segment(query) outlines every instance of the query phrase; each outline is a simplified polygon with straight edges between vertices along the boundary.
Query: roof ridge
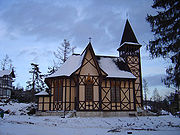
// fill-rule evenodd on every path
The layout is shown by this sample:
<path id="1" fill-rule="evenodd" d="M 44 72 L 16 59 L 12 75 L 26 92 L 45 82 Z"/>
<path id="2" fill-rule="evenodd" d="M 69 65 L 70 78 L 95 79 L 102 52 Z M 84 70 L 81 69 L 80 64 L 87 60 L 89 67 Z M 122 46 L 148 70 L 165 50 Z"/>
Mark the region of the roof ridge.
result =
<path id="1" fill-rule="evenodd" d="M 108 55 L 110 56 L 106 55 L 107 56 L 103 55 L 94 55 L 97 57 L 102 57 L 115 58 L 120 58 L 117 56 L 112 56 Z"/>

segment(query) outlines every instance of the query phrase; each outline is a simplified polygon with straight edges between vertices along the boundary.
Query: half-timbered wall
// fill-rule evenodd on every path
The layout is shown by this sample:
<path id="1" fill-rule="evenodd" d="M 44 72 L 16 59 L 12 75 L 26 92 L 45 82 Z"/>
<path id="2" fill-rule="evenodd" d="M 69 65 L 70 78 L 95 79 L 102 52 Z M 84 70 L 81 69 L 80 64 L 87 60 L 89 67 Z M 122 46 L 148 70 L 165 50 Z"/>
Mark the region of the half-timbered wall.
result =
<path id="1" fill-rule="evenodd" d="M 140 91 L 137 84 L 141 84 L 139 79 L 136 80 L 136 83 L 134 79 L 128 79 L 106 78 L 104 72 L 98 66 L 93 53 L 91 49 L 87 49 L 84 53 L 84 58 L 83 58 L 81 67 L 70 77 L 58 77 L 53 79 L 49 79 L 51 86 L 50 97 L 39 97 L 39 104 L 38 109 L 44 111 L 48 110 L 53 111 L 57 111 L 62 110 L 67 111 L 71 110 L 84 111 L 136 111 L 136 106 L 135 102 L 141 103 L 140 99 L 135 97 L 135 91 L 138 96 L 138 91 Z M 127 57 L 129 66 L 133 74 L 138 78 L 140 74 L 138 72 L 136 76 L 136 70 L 140 68 L 137 66 L 139 66 L 133 58 L 134 57 Z M 93 91 L 87 91 L 88 89 Z M 135 68 L 135 70 L 132 69 Z M 87 94 L 93 94 L 92 95 Z"/>
<path id="2" fill-rule="evenodd" d="M 125 80 L 111 79 L 103 80 L 102 83 L 101 91 L 102 95 L 102 110 L 106 110 L 106 111 L 110 110 L 115 111 L 115 110 L 122 111 L 131 111 L 135 110 L 135 103 L 134 91 L 133 89 L 134 85 L 133 81 L 129 80 Z M 112 94 L 112 89 L 115 89 L 115 101 L 113 100 L 112 102 L 111 98 L 112 99 L 111 97 L 113 93 Z M 118 97 L 121 99 L 116 99 Z M 118 96 L 116 95 L 119 94 Z M 120 91 L 117 91 L 118 90 Z"/>
<path id="3" fill-rule="evenodd" d="M 99 78 L 99 74 L 97 68 L 98 68 L 95 63 L 95 61 L 90 50 L 87 50 L 86 55 L 85 54 L 84 59 L 80 70 L 79 71 L 78 85 L 77 83 L 78 87 L 79 85 L 78 90 L 78 105 L 77 109 L 81 111 L 86 110 L 99 110 Z M 86 86 L 88 82 L 91 82 L 92 86 L 92 101 L 88 100 L 85 95 L 86 95 Z"/>
<path id="4" fill-rule="evenodd" d="M 99 77 L 97 76 L 90 76 L 82 75 L 80 76 L 79 77 L 79 94 L 78 92 L 79 97 L 78 100 L 79 98 L 78 105 L 79 103 L 78 110 L 82 111 L 87 110 L 99 110 Z M 85 94 L 86 90 L 85 92 L 86 83 L 87 79 L 91 79 L 92 83 L 93 90 L 92 94 L 94 95 L 92 95 L 93 99 L 92 101 L 87 100 Z"/>
<path id="5" fill-rule="evenodd" d="M 105 111 L 131 111 L 136 110 L 135 105 L 134 86 L 134 82 L 131 80 L 111 79 L 107 79 L 103 80 L 101 76 L 98 73 L 94 60 L 90 51 L 88 51 L 84 59 L 84 61 L 81 68 L 78 73 L 80 74 L 78 79 L 79 85 L 78 83 L 79 89 L 78 96 L 78 106 L 77 110 L 82 111 L 100 111 L 98 110 Z M 85 90 L 86 80 L 87 80 L 90 79 L 93 83 L 93 101 L 87 101 L 85 98 Z M 112 101 L 113 89 L 115 89 L 115 98 L 119 97 L 121 99 L 116 99 Z M 119 96 L 116 95 L 119 94 Z"/>
<path id="6" fill-rule="evenodd" d="M 50 111 L 64 110 L 68 111 L 69 110 L 74 110 L 75 108 L 75 84 L 73 79 L 69 79 L 65 78 L 61 79 L 58 78 L 56 79 L 51 80 L 50 96 L 46 97 L 39 97 L 38 102 L 38 110 L 43 111 L 51 110 Z"/>
<path id="7" fill-rule="evenodd" d="M 56 81 L 52 84 L 52 90 L 51 92 L 52 96 L 48 97 L 39 97 L 39 99 L 38 110 L 43 111 L 50 111 L 48 110 L 54 111 L 61 110 L 65 110 L 67 111 L 77 109 L 75 110 L 82 111 L 132 111 L 136 110 L 135 105 L 135 98 L 134 93 L 135 95 L 133 88 L 134 88 L 134 84 L 132 80 L 109 79 L 104 79 L 101 84 L 99 81 L 99 77 L 97 76 L 91 76 L 90 78 L 93 82 L 93 100 L 91 101 L 86 101 L 85 94 L 85 84 L 88 77 L 88 76 L 83 75 L 85 76 L 80 76 L 78 80 L 79 80 L 79 97 L 77 102 L 77 100 L 75 101 L 76 94 L 75 87 L 76 89 L 75 84 L 72 80 L 68 79 L 63 79 L 63 101 L 55 101 L 54 94 L 54 86 L 53 86 Z M 115 100 L 111 100 L 112 93 L 112 89 L 114 89 L 115 87 Z M 116 99 L 118 97 L 121 99 Z M 116 95 L 119 94 L 118 96 Z M 77 105 L 76 107 L 74 106 Z"/>
<path id="8" fill-rule="evenodd" d="M 54 94 L 56 91 L 55 87 L 53 88 L 52 86 L 52 98 L 51 100 L 53 104 L 52 106 L 52 110 L 71 110 L 75 109 L 75 105 L 74 107 L 75 101 L 75 84 L 73 79 L 69 79 L 63 78 L 65 79 L 60 79 L 54 80 L 54 86 L 56 86 L 57 85 L 57 81 L 58 81 L 58 89 L 57 89 L 59 93 L 58 95 L 60 98 L 62 94 L 62 99 L 60 99 L 56 101 L 55 98 L 55 94 Z"/>
<path id="9" fill-rule="evenodd" d="M 128 66 L 130 69 L 130 70 L 136 78 L 135 85 L 135 95 L 136 107 L 142 107 L 143 105 L 143 101 L 142 88 L 142 84 L 141 69 L 140 48 L 142 46 L 135 46 L 137 45 L 132 46 L 127 44 L 125 46 L 120 49 L 118 49 L 119 51 L 119 56 L 124 58 L 124 59 L 128 65 Z"/>
<path id="10" fill-rule="evenodd" d="M 42 96 L 38 98 L 38 110 L 43 111 L 49 111 L 49 109 L 50 103 L 49 105 L 50 101 L 50 100 L 48 96 Z"/>
<path id="11" fill-rule="evenodd" d="M 139 51 L 138 49 L 136 53 L 132 53 L 131 55 L 127 56 L 127 62 L 130 69 L 134 76 L 136 76 L 135 87 L 136 103 L 136 107 L 142 107 L 142 84 L 141 71 L 140 56 L 140 51 L 139 53 L 140 49 Z"/>

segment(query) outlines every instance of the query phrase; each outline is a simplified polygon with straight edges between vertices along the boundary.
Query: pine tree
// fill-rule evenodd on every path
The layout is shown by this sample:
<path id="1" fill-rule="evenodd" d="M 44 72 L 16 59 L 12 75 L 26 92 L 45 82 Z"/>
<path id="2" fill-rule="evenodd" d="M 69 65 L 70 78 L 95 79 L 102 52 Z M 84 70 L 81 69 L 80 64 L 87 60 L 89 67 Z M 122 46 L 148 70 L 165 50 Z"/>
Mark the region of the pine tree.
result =
<path id="1" fill-rule="evenodd" d="M 146 110 L 147 110 L 147 101 L 148 87 L 148 83 L 144 78 L 143 80 L 143 86 L 144 94 L 144 98 Z"/>
<path id="2" fill-rule="evenodd" d="M 1 60 L 1 68 L 2 70 L 11 69 L 13 68 L 12 63 L 12 61 L 6 53 L 5 57 Z"/>
<path id="3" fill-rule="evenodd" d="M 69 40 L 68 42 L 65 38 L 64 41 L 61 45 L 60 48 L 59 46 L 56 52 L 54 52 L 55 57 L 59 60 L 58 61 L 56 65 L 58 64 L 59 65 L 65 62 L 67 59 L 72 50 L 71 46 L 70 45 Z"/>
<path id="4" fill-rule="evenodd" d="M 32 74 L 32 79 L 31 77 L 29 81 L 27 81 L 27 88 L 33 91 L 32 92 L 34 95 L 35 93 L 46 89 L 46 86 L 43 80 L 43 76 L 45 75 L 41 75 L 41 73 L 37 64 L 31 63 L 32 68 L 31 71 L 28 72 Z"/>
<path id="5" fill-rule="evenodd" d="M 159 94 L 158 90 L 157 89 L 156 87 L 153 92 L 152 98 L 154 102 L 160 102 L 162 98 L 161 97 Z"/>
<path id="6" fill-rule="evenodd" d="M 58 66 L 54 60 L 53 61 L 53 66 L 49 66 L 48 69 L 47 74 L 44 76 L 47 77 L 49 75 L 53 74 L 58 68 Z"/>
<path id="7" fill-rule="evenodd" d="M 151 30 L 154 34 L 154 40 L 150 41 L 148 45 L 147 44 L 147 49 L 150 53 L 152 58 L 161 57 L 168 59 L 170 59 L 171 63 L 166 71 L 167 75 L 168 76 L 164 79 L 163 80 L 164 84 L 168 86 L 168 87 L 173 86 L 179 89 L 180 83 L 180 66 L 179 68 L 180 62 L 180 29 L 179 31 L 180 25 L 180 16 L 179 18 L 180 10 L 180 1 L 178 0 L 154 0 L 152 7 L 153 8 L 157 10 L 157 14 L 155 15 L 147 15 L 147 16 L 146 20 L 150 23 L 151 29 Z"/>
<path id="8" fill-rule="evenodd" d="M 156 87 L 153 92 L 152 99 L 153 99 L 153 103 L 152 108 L 153 112 L 155 112 L 160 113 L 161 109 L 160 102 L 161 104 L 162 98 L 161 96 L 160 96 L 158 91 Z"/>

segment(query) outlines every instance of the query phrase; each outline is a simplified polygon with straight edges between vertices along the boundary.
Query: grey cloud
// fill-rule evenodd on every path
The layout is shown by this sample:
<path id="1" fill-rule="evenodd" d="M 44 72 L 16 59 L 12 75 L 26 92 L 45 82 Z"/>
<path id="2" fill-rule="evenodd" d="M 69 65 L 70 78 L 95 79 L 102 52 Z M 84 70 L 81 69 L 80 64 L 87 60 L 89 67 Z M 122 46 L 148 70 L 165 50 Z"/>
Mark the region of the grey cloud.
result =
<path id="1" fill-rule="evenodd" d="M 30 50 L 29 55 L 33 56 L 37 56 L 38 55 L 37 51 L 31 51 Z"/>
<path id="2" fill-rule="evenodd" d="M 17 55 L 17 57 L 20 57 L 28 53 L 30 51 L 26 50 L 24 50 L 20 51 Z"/>
<path id="3" fill-rule="evenodd" d="M 73 25 L 72 24 L 75 19 L 76 19 L 77 15 L 76 9 L 72 7 L 68 6 L 64 6 L 64 7 L 57 6 L 51 3 L 41 3 L 33 1 L 22 1 L 24 2 L 15 3 L 1 14 L 1 17 L 3 20 L 8 26 L 8 30 L 10 33 L 14 31 L 18 31 L 23 34 L 33 36 L 37 36 L 38 39 L 49 38 L 55 39 L 59 37 L 62 37 L 64 33 L 67 33 L 67 28 L 68 28 Z"/>
<path id="4" fill-rule="evenodd" d="M 148 41 L 152 36 L 149 25 L 145 20 L 147 13 L 152 13 L 155 11 L 150 7 L 153 1 L 145 0 L 87 0 L 52 0 L 20 0 L 18 1 L 10 0 L 3 2 L 0 0 L 0 22 L 5 25 L 6 34 L 2 39 L 5 37 L 5 39 L 12 43 L 12 39 L 19 42 L 17 48 L 16 55 L 22 64 L 27 63 L 29 64 L 32 60 L 41 64 L 48 63 L 48 60 L 51 60 L 53 53 L 62 42 L 65 38 L 69 40 L 71 45 L 76 46 L 78 50 L 82 51 L 82 50 L 88 43 L 88 39 L 91 35 L 92 39 L 92 44 L 97 54 L 101 54 L 112 55 L 117 52 L 116 50 L 119 45 L 123 31 L 127 13 L 130 22 L 139 42 L 141 43 L 145 42 L 148 43 Z M 161 77 L 156 76 L 152 78 L 148 78 L 150 85 L 156 85 L 161 84 Z M 148 57 L 146 55 L 141 59 L 148 60 Z M 38 48 L 36 52 L 34 48 Z M 147 71 L 150 73 L 155 71 Z M 7 42 L 7 48 L 9 47 Z M 13 46 L 17 46 L 14 43 Z M 145 67 L 148 68 L 149 66 Z"/>
<path id="5" fill-rule="evenodd" d="M 34 56 L 32 59 L 32 62 L 38 63 L 39 57 L 38 56 Z"/>
<path id="6" fill-rule="evenodd" d="M 53 56 L 53 51 L 50 50 L 46 50 L 46 49 L 42 51 L 42 56 L 45 57 Z"/>
<path id="7" fill-rule="evenodd" d="M 2 12 L 0 16 L 3 21 L 7 24 L 9 33 L 14 33 L 12 32 L 17 31 L 23 35 L 32 36 L 36 38 L 36 40 L 42 40 L 61 41 L 65 38 L 72 40 L 75 45 L 80 47 L 84 47 L 88 41 L 88 37 L 91 36 L 97 50 L 116 48 L 118 48 L 119 44 L 122 34 L 126 17 L 126 13 L 130 14 L 129 15 L 130 21 L 138 39 L 140 39 L 140 42 L 148 40 L 150 36 L 148 32 L 149 32 L 148 25 L 145 21 L 145 17 L 148 11 L 149 12 L 151 8 L 150 6 L 151 2 L 144 1 L 142 0 L 134 2 L 133 0 L 126 1 L 122 0 L 116 0 L 112 1 L 108 0 L 92 0 L 87 2 L 79 1 L 52 1 L 54 2 L 29 0 L 13 3 L 12 5 Z"/>
<path id="8" fill-rule="evenodd" d="M 145 19 L 147 12 L 151 11 L 151 1 L 137 1 L 135 2 L 131 0 L 129 1 L 121 1 L 123 0 L 115 1 L 109 1 L 107 0 L 103 1 L 99 0 L 97 1 L 93 1 L 88 7 L 84 8 L 84 12 L 82 13 L 86 15 L 86 18 L 80 23 L 86 23 L 85 20 L 89 19 L 88 20 L 87 22 L 89 26 L 85 27 L 87 31 L 94 31 L 95 35 L 95 39 L 93 39 L 97 45 L 96 47 L 100 50 L 104 49 L 117 48 L 119 45 L 124 27 L 127 12 L 129 14 L 129 18 L 136 35 L 139 40 L 140 43 L 143 43 L 143 40 L 147 42 L 152 35 L 150 32 L 150 28 L 148 23 L 145 20 Z M 80 35 L 77 39 L 81 39 L 87 38 L 88 32 L 84 31 L 85 35 L 81 36 Z M 74 30 L 72 30 L 76 33 L 78 31 Z M 73 35 L 77 36 L 76 34 Z"/>
<path id="9" fill-rule="evenodd" d="M 148 83 L 148 86 L 151 86 L 149 87 L 154 86 L 162 86 L 163 82 L 162 83 L 162 79 L 166 76 L 162 74 L 156 74 L 158 75 L 148 76 L 144 77 L 144 79 L 146 79 Z"/>

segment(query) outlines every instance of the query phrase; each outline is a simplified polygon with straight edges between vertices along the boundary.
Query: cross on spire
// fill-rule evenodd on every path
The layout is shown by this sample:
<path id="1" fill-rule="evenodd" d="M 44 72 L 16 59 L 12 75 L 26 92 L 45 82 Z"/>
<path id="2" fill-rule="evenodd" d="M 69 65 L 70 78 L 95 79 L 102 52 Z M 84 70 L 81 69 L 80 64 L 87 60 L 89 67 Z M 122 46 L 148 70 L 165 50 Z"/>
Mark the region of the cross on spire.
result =
<path id="1" fill-rule="evenodd" d="M 91 39 L 93 38 L 89 37 L 88 40 L 89 38 L 89 43 L 91 43 Z"/>
<path id="2" fill-rule="evenodd" d="M 129 14 L 130 13 L 126 12 L 126 19 L 129 19 Z"/>

